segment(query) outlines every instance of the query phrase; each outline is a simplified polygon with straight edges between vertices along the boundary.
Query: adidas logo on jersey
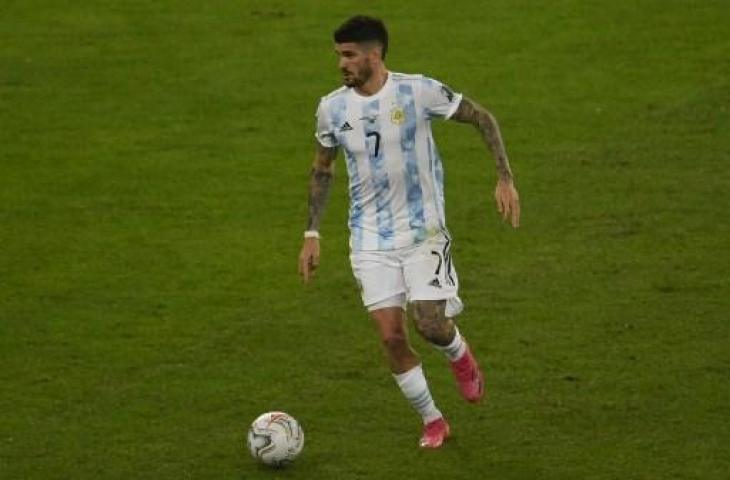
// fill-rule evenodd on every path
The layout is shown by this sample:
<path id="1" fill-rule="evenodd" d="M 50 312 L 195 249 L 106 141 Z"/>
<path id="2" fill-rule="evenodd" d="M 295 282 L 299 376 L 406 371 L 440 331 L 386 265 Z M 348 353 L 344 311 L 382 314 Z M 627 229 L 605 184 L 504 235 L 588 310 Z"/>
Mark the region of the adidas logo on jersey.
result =
<path id="1" fill-rule="evenodd" d="M 431 286 L 439 288 L 442 288 L 442 286 L 438 278 L 434 278 L 429 284 Z"/>
<path id="2" fill-rule="evenodd" d="M 340 128 L 340 132 L 348 131 L 353 130 L 353 129 L 349 123 L 349 122 L 346 121 Z"/>

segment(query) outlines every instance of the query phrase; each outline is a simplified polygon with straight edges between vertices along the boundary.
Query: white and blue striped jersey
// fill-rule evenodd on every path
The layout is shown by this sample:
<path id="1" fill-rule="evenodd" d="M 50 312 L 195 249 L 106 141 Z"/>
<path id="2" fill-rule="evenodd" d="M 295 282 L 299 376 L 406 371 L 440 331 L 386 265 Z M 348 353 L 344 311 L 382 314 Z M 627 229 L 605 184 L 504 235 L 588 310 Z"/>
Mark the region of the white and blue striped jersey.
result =
<path id="1" fill-rule="evenodd" d="M 449 118 L 456 111 L 462 96 L 436 80 L 420 75 L 410 75 L 388 72 L 386 83 L 375 95 L 361 96 L 353 88 L 343 87 L 322 98 L 317 111 L 317 140 L 325 147 L 342 147 L 348 171 L 350 203 L 349 224 L 351 233 L 350 244 L 353 251 L 378 250 L 392 250 L 419 243 L 445 228 L 443 180 L 443 167 L 432 135 L 431 122 L 432 118 Z"/>

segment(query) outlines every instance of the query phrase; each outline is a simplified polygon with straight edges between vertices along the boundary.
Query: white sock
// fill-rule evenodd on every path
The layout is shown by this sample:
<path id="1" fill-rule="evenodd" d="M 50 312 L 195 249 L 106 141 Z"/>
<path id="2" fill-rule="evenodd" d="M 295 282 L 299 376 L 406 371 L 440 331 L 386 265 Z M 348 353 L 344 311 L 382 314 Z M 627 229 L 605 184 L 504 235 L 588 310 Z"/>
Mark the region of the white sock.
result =
<path id="1" fill-rule="evenodd" d="M 444 353 L 451 362 L 453 362 L 461 358 L 466 351 L 466 343 L 458 330 L 455 326 L 455 336 L 451 343 L 447 346 L 433 345 L 438 349 Z"/>
<path id="2" fill-rule="evenodd" d="M 429 390 L 421 365 L 419 365 L 401 374 L 393 374 L 394 377 L 403 394 L 422 417 L 424 424 L 428 423 L 442 417 L 441 413 L 436 407 Z"/>

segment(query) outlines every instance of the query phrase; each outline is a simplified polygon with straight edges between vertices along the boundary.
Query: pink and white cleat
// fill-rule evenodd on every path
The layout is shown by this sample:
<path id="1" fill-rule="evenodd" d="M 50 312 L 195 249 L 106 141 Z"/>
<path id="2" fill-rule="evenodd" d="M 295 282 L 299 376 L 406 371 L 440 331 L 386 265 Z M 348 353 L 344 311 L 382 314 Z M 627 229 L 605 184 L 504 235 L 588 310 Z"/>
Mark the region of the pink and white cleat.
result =
<path id="1" fill-rule="evenodd" d="M 462 395 L 468 402 L 476 403 L 480 401 L 484 394 L 484 382 L 483 375 L 476 360 L 467 345 L 465 353 L 457 360 L 451 363 L 451 367 L 460 389 Z"/>
<path id="2" fill-rule="evenodd" d="M 450 434 L 450 429 L 448 424 L 443 417 L 425 424 L 423 434 L 420 440 L 420 447 L 425 448 L 430 448 L 434 449 L 439 448 Z"/>

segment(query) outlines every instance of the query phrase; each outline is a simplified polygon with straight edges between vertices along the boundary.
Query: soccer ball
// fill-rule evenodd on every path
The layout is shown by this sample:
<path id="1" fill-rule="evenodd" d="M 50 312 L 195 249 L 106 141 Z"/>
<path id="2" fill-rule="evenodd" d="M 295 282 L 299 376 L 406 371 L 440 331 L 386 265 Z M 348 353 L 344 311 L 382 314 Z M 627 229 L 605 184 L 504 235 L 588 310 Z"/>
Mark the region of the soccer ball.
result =
<path id="1" fill-rule="evenodd" d="M 249 429 L 247 437 L 248 448 L 252 456 L 267 465 L 278 467 L 284 466 L 292 462 L 301 453 L 304 442 L 304 432 L 296 419 L 284 412 L 272 411 L 263 414 L 256 418 Z"/>

